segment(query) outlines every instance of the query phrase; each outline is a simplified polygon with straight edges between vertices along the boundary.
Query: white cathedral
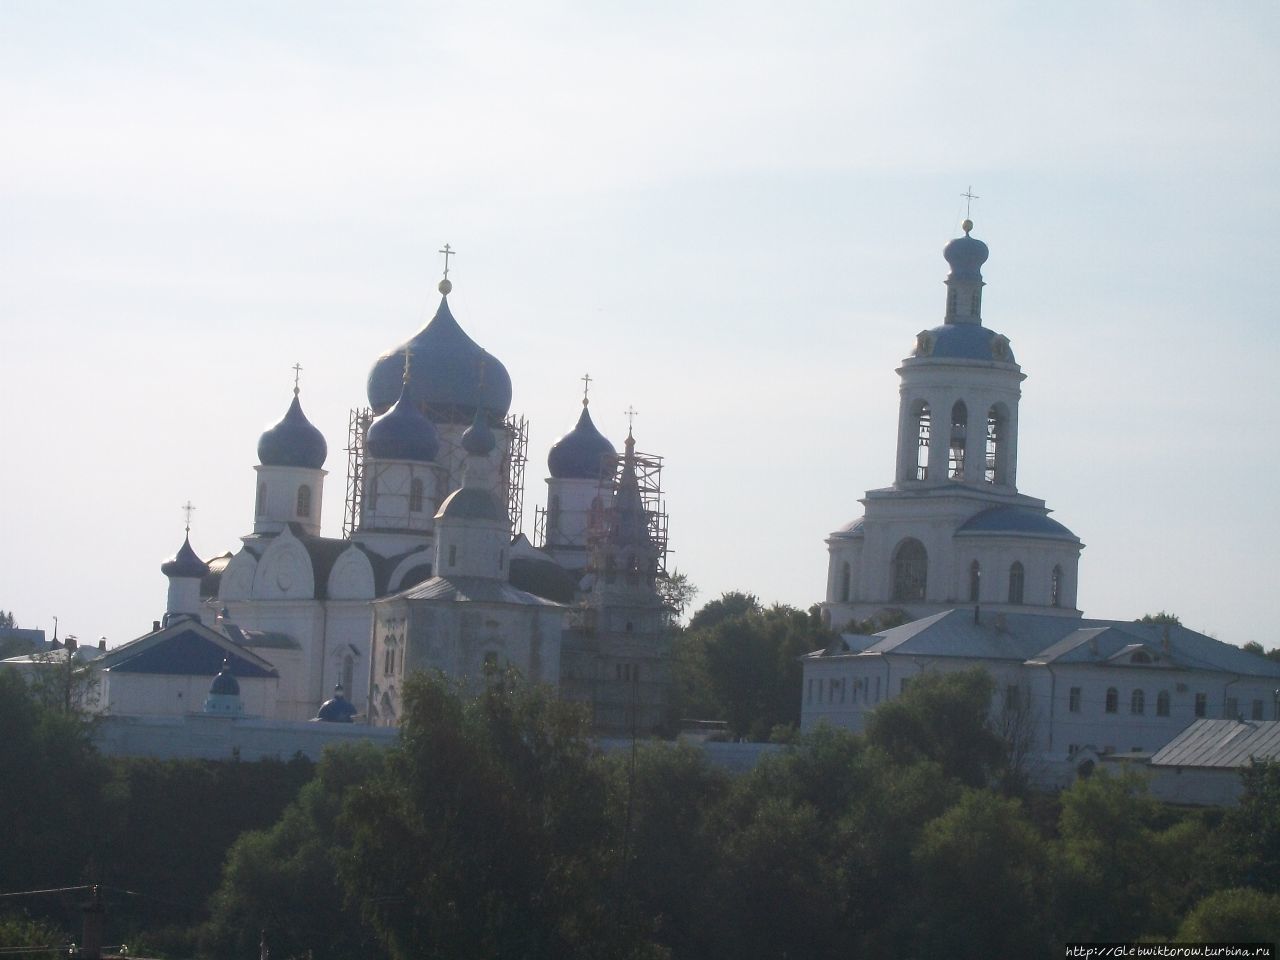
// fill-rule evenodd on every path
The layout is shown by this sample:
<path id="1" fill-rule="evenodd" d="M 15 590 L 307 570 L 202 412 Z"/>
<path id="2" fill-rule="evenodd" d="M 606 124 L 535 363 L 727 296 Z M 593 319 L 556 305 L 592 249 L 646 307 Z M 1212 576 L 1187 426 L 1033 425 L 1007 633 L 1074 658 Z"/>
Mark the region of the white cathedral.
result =
<path id="1" fill-rule="evenodd" d="M 400 716 L 402 681 L 415 669 L 439 670 L 465 684 L 480 684 L 486 670 L 511 666 L 588 707 L 598 732 L 651 731 L 664 723 L 669 683 L 667 609 L 660 595 L 666 520 L 657 479 L 662 459 L 639 453 L 629 432 L 622 456 L 591 422 L 585 392 L 579 422 L 549 451 L 547 509 L 540 511 L 536 547 L 518 530 L 524 466 L 524 421 L 509 415 L 513 389 L 506 368 L 466 334 L 450 312 L 447 259 L 438 310 L 421 332 L 376 360 L 367 380 L 369 409 L 352 411 L 343 537 L 320 534 L 329 444 L 303 413 L 298 386 L 283 418 L 260 436 L 252 493 L 252 524 L 238 548 L 203 562 L 187 541 L 161 569 L 170 582 L 166 613 L 148 634 L 108 652 L 99 662 L 101 710 L 116 715 L 182 715 L 200 711 L 297 721 L 314 719 L 394 725 Z M 215 673 L 220 679 L 219 696 L 207 695 Z"/>
<path id="2" fill-rule="evenodd" d="M 803 658 L 802 728 L 827 723 L 857 731 L 878 704 L 899 694 L 921 673 L 982 666 L 998 681 L 994 714 L 1020 730 L 1027 750 L 1042 770 L 1070 770 L 1077 756 L 1150 755 L 1198 718 L 1280 720 L 1280 665 L 1182 626 L 1084 618 L 1077 604 L 1077 571 L 1083 544 L 1071 530 L 1050 516 L 1044 502 L 1017 490 L 1018 411 L 1024 377 L 1007 337 L 982 324 L 982 268 L 990 253 L 965 220 L 964 233 L 943 248 L 949 268 L 944 322 L 917 334 L 911 355 L 902 362 L 895 475 L 891 486 L 865 492 L 862 515 L 831 534 L 823 617 L 840 635 L 836 642 Z"/>

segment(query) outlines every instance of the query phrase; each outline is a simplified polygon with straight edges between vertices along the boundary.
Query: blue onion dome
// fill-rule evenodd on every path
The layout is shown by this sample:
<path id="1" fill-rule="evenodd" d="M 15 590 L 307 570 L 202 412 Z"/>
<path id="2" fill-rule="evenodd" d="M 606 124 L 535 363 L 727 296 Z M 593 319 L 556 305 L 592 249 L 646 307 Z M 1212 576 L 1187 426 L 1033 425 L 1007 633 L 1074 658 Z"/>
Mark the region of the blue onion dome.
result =
<path id="1" fill-rule="evenodd" d="M 466 452 L 475 456 L 488 456 L 494 449 L 496 445 L 496 439 L 481 409 L 477 409 L 471 425 L 463 433 L 461 439 L 461 445 Z"/>
<path id="2" fill-rule="evenodd" d="M 163 575 L 170 578 L 203 578 L 209 574 L 210 568 L 196 554 L 190 544 L 188 535 L 175 556 L 165 561 L 160 568 Z"/>
<path id="3" fill-rule="evenodd" d="M 315 719 L 322 722 L 352 723 L 357 710 L 344 696 L 342 684 L 338 683 L 334 689 L 334 696 L 322 704 Z"/>
<path id="4" fill-rule="evenodd" d="M 581 414 L 573 430 L 561 437 L 550 449 L 547 461 L 550 476 L 555 479 L 598 479 L 603 466 L 607 461 L 611 466 L 618 452 L 611 442 L 598 431 L 590 416 L 585 400 Z"/>
<path id="5" fill-rule="evenodd" d="M 422 414 L 408 396 L 408 387 L 405 383 L 395 405 L 369 427 L 366 437 L 366 453 L 374 459 L 425 462 L 434 462 L 439 451 L 440 443 L 438 432 L 429 419 Z"/>
<path id="6" fill-rule="evenodd" d="M 972 221 L 966 219 L 962 225 L 966 236 L 951 240 L 944 248 L 943 255 L 951 268 L 950 276 L 962 279 L 981 280 L 981 268 L 988 258 L 989 252 L 987 245 L 969 235 L 973 225 Z"/>
<path id="7" fill-rule="evenodd" d="M 393 404 L 399 395 L 407 350 L 411 352 L 410 388 L 412 399 L 422 408 L 426 408 L 437 423 L 465 424 L 472 420 L 477 409 L 484 409 L 492 420 L 505 417 L 510 407 L 512 392 L 510 376 L 502 363 L 480 347 L 465 333 L 451 314 L 446 297 L 442 297 L 438 310 L 427 326 L 410 340 L 382 355 L 375 363 L 368 378 L 367 391 L 370 404 L 375 414 L 381 414 Z"/>
<path id="8" fill-rule="evenodd" d="M 282 466 L 318 469 L 322 467 L 327 456 L 327 444 L 322 434 L 303 414 L 296 389 L 294 398 L 283 419 L 261 435 L 258 445 L 258 457 L 263 466 Z"/>
<path id="9" fill-rule="evenodd" d="M 239 696 L 240 692 L 238 681 L 231 672 L 228 658 L 224 659 L 221 671 L 214 677 L 209 691 L 209 695 Z"/>

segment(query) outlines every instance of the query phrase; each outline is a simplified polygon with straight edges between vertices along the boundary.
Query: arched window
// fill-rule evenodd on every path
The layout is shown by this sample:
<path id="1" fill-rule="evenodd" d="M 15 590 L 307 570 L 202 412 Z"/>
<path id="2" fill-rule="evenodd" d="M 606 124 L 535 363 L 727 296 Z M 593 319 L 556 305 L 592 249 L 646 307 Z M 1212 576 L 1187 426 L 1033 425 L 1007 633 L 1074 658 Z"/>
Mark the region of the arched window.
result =
<path id="1" fill-rule="evenodd" d="M 267 494 L 267 486 L 265 482 L 259 482 L 257 488 L 257 492 L 255 508 L 255 516 L 262 516 L 266 514 Z"/>
<path id="2" fill-rule="evenodd" d="M 964 475 L 967 422 L 968 417 L 966 404 L 962 401 L 957 401 L 952 407 L 951 418 L 947 477 L 951 479 L 963 479 Z"/>
<path id="3" fill-rule="evenodd" d="M 414 477 L 411 481 L 409 499 L 409 508 L 410 512 L 421 512 L 423 509 L 424 493 L 424 487 L 423 480 L 418 477 Z"/>
<path id="4" fill-rule="evenodd" d="M 842 566 L 840 592 L 840 600 L 848 603 L 850 595 L 851 568 L 849 562 L 844 562 Z"/>
<path id="5" fill-rule="evenodd" d="M 1160 717 L 1168 717 L 1170 714 L 1170 696 L 1167 690 L 1162 690 L 1157 694 L 1156 709 L 1156 714 Z"/>
<path id="6" fill-rule="evenodd" d="M 931 426 L 931 415 L 928 403 L 921 401 L 917 401 L 913 415 L 914 429 L 916 437 L 916 460 L 915 479 L 920 480 L 927 480 Z"/>
<path id="7" fill-rule="evenodd" d="M 925 599 L 927 582 L 927 553 L 922 543 L 914 538 L 907 538 L 900 543 L 895 552 L 892 563 L 892 599 L 896 601 L 921 601 Z"/>
<path id="8" fill-rule="evenodd" d="M 1005 435 L 1007 427 L 1007 417 L 1002 404 L 996 404 L 989 409 L 987 417 L 987 429 L 984 474 L 984 480 L 989 483 L 1007 483 L 1005 457 Z"/>
<path id="9" fill-rule="evenodd" d="M 972 561 L 969 570 L 969 600 L 972 602 L 978 602 L 980 598 L 981 570 L 979 561 L 975 560 Z"/>
<path id="10" fill-rule="evenodd" d="M 1105 700 L 1105 712 L 1110 714 L 1118 712 L 1118 690 L 1113 687 L 1107 689 Z"/>
<path id="11" fill-rule="evenodd" d="M 298 489 L 296 501 L 296 516 L 303 518 L 308 518 L 311 516 L 312 504 L 312 493 L 309 485 L 303 484 Z"/>
<path id="12" fill-rule="evenodd" d="M 1131 714 L 1142 715 L 1145 711 L 1145 695 L 1143 689 L 1135 689 L 1131 695 Z"/>
<path id="13" fill-rule="evenodd" d="M 1009 579 L 1008 602 L 1012 604 L 1022 604 L 1024 600 L 1024 584 L 1025 574 L 1023 564 L 1019 561 L 1015 561 L 1010 568 Z"/>
<path id="14" fill-rule="evenodd" d="M 1060 607 L 1062 604 L 1062 569 L 1060 565 L 1055 565 L 1051 573 L 1050 594 L 1050 602 L 1052 607 Z"/>

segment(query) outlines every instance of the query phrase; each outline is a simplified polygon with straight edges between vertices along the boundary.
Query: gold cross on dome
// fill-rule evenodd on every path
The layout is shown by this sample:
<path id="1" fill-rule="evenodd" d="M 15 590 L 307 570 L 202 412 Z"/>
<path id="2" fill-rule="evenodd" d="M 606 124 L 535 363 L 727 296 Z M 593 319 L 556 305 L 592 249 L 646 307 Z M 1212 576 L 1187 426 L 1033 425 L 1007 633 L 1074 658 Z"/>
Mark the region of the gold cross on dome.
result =
<path id="1" fill-rule="evenodd" d="M 972 186 L 970 185 L 965 193 L 961 194 L 962 197 L 966 198 L 966 219 L 971 219 L 971 203 L 973 199 L 980 199 L 980 196 L 972 194 Z"/>
<path id="2" fill-rule="evenodd" d="M 295 372 L 295 377 L 294 390 L 295 396 L 299 394 L 300 390 L 300 374 L 303 368 L 299 362 L 296 362 L 291 369 Z"/>
<path id="3" fill-rule="evenodd" d="M 633 406 L 629 406 L 627 410 L 623 414 L 628 417 L 629 432 L 631 432 L 634 424 L 634 418 L 638 415 L 638 411 L 635 410 Z"/>
<path id="4" fill-rule="evenodd" d="M 196 508 L 189 500 L 182 506 L 185 516 L 185 529 L 188 534 L 191 526 L 191 516 Z"/>
<path id="5" fill-rule="evenodd" d="M 456 255 L 456 251 L 452 249 L 450 245 L 447 242 L 442 249 L 437 252 L 444 255 L 444 271 L 443 275 L 444 279 L 448 279 L 449 265 L 449 259 L 451 255 Z"/>
<path id="6" fill-rule="evenodd" d="M 584 384 L 583 404 L 586 405 L 588 400 L 589 389 L 589 385 L 592 379 L 588 374 L 584 374 L 582 378 L 580 378 Z"/>

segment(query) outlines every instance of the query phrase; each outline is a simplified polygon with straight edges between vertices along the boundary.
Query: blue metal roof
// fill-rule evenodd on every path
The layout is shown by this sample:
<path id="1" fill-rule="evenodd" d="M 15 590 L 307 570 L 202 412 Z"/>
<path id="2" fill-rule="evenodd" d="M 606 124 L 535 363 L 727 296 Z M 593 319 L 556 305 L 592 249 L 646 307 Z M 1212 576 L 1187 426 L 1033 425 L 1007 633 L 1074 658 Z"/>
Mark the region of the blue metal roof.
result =
<path id="1" fill-rule="evenodd" d="M 224 660 L 229 662 L 230 671 L 234 676 L 244 678 L 275 677 L 274 671 L 264 669 L 243 656 L 215 643 L 193 628 L 187 628 L 152 645 L 141 644 L 137 652 L 131 655 L 130 644 L 112 651 L 104 661 L 105 668 L 112 672 L 160 675 L 187 675 L 212 677 L 221 672 Z"/>
<path id="2" fill-rule="evenodd" d="M 340 684 L 335 690 L 334 697 L 324 702 L 319 709 L 315 719 L 322 722 L 351 723 L 358 711 L 342 694 Z"/>
<path id="3" fill-rule="evenodd" d="M 468 423 L 479 406 L 498 418 L 505 417 L 510 407 L 512 391 L 510 377 L 504 365 L 474 342 L 462 329 L 452 315 L 444 296 L 435 315 L 425 328 L 408 341 L 384 354 L 375 362 L 368 379 L 367 392 L 372 409 L 379 414 L 390 408 L 400 394 L 406 349 L 411 352 L 409 383 L 412 400 L 422 407 L 430 408 L 433 417 L 444 422 Z"/>
<path id="4" fill-rule="evenodd" d="M 917 337 L 917 346 L 912 355 L 919 358 L 925 357 L 1007 362 L 1012 364 L 1017 362 L 1007 339 L 991 329 L 976 323 L 953 323 L 938 326 L 923 332 Z"/>
<path id="5" fill-rule="evenodd" d="M 585 400 L 581 414 L 573 430 L 561 437 L 550 449 L 547 461 L 550 477 L 557 479 L 598 479 L 606 462 L 611 469 L 617 455 L 616 447 L 594 427 Z"/>
<path id="6" fill-rule="evenodd" d="M 1059 522 L 1038 511 L 1023 506 L 998 506 L 978 513 L 963 524 L 957 531 L 957 535 L 970 534 L 1014 534 L 1061 539 L 1079 540 L 1075 534 Z"/>
<path id="7" fill-rule="evenodd" d="M 369 456 L 376 459 L 421 462 L 433 462 L 439 452 L 440 442 L 437 430 L 428 418 L 424 416 L 408 396 L 408 385 L 403 383 L 400 395 L 394 406 L 370 425 L 366 437 L 366 449 Z"/>
<path id="8" fill-rule="evenodd" d="M 327 444 L 322 434 L 303 414 L 298 397 L 296 393 L 283 419 L 261 435 L 258 445 L 258 457 L 263 466 L 286 466 L 318 469 L 322 467 L 327 456 Z"/>

